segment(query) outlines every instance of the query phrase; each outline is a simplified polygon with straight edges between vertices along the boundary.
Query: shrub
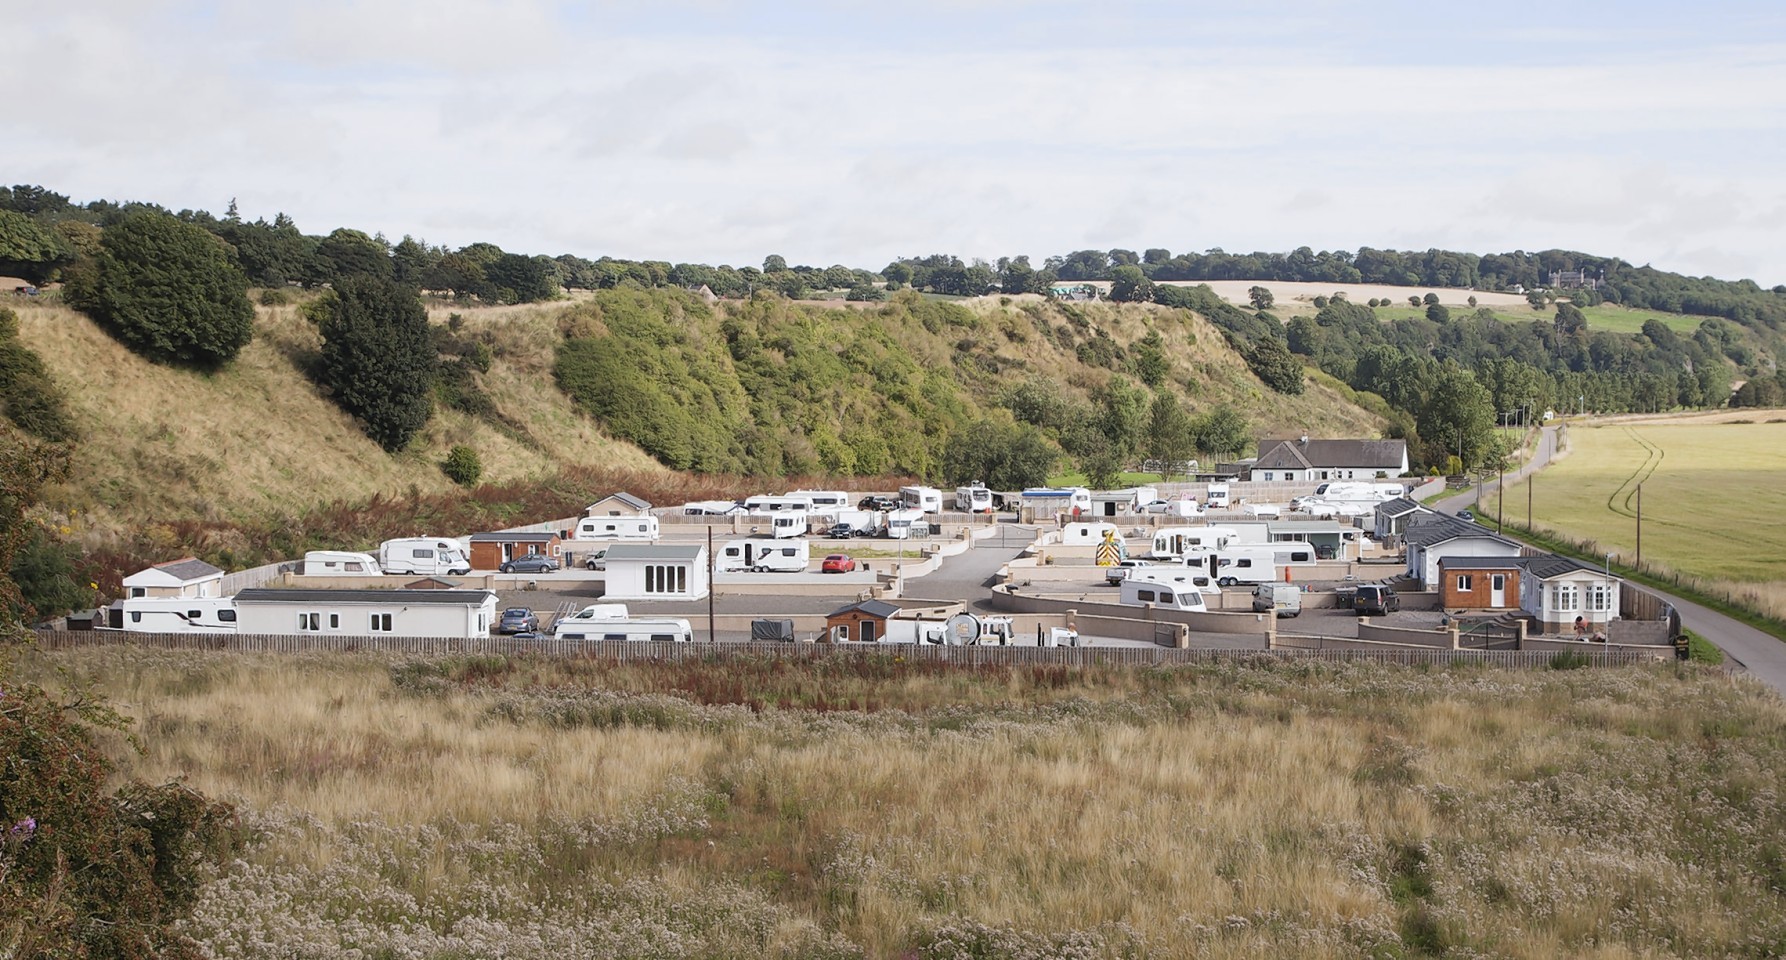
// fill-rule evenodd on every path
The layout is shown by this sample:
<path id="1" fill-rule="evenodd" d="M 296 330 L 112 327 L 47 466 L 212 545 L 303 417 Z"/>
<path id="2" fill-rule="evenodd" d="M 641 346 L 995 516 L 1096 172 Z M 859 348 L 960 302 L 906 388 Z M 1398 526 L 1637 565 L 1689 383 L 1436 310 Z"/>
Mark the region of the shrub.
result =
<path id="1" fill-rule="evenodd" d="M 0 308 L 0 414 L 26 433 L 56 443 L 76 438 L 76 429 L 62 395 L 40 358 L 17 338 L 17 317 L 10 309 Z"/>
<path id="2" fill-rule="evenodd" d="M 270 288 L 262 290 L 258 298 L 260 305 L 269 307 L 280 306 L 288 304 L 288 298 L 284 291 Z"/>
<path id="3" fill-rule="evenodd" d="M 440 466 L 447 477 L 458 485 L 469 488 L 476 485 L 481 477 L 481 461 L 477 452 L 469 446 L 461 444 L 453 446 Z"/>

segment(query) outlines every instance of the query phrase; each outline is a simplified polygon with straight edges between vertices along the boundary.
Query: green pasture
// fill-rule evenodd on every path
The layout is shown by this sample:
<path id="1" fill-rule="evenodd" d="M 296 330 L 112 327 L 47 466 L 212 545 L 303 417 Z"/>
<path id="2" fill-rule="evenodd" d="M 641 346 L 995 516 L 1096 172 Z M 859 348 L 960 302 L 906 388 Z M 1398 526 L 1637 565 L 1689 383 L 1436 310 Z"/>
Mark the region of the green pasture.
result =
<path id="1" fill-rule="evenodd" d="M 1568 430 L 1569 455 L 1537 474 L 1529 495 L 1534 522 L 1574 538 L 1596 540 L 1603 550 L 1616 552 L 1622 564 L 1636 557 L 1638 486 L 1642 486 L 1642 561 L 1702 578 L 1745 584 L 1778 584 L 1786 575 L 1786 421 L 1733 423 L 1571 425 Z M 1525 524 L 1528 498 L 1527 485 L 1510 485 L 1505 504 L 1507 520 Z M 1484 501 L 1485 515 L 1493 517 L 1498 506 L 1491 495 Z"/>
<path id="2" fill-rule="evenodd" d="M 1645 321 L 1652 318 L 1661 320 L 1666 326 L 1682 335 L 1691 335 L 1707 317 L 1693 315 L 1673 314 L 1650 310 L 1638 310 L 1610 304 L 1580 308 L 1588 321 L 1590 331 L 1607 331 L 1621 333 L 1638 333 Z M 1547 306 L 1541 310 L 1505 307 L 1494 308 L 1494 315 L 1504 323 L 1515 324 L 1528 323 L 1533 320 L 1552 320 L 1555 315 L 1555 306 Z M 1403 303 L 1375 309 L 1378 319 L 1385 322 L 1409 318 L 1425 318 L 1425 306 L 1417 309 Z M 1473 311 L 1466 307 L 1450 307 L 1453 317 L 1467 315 Z"/>

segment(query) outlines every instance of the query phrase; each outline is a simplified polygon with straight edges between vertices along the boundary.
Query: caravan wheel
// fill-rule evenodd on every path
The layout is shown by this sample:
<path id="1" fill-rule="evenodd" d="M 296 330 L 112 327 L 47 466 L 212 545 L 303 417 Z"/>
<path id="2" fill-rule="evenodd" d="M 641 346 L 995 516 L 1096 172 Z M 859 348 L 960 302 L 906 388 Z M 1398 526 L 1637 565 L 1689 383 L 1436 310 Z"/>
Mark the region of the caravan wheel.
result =
<path id="1" fill-rule="evenodd" d="M 1222 577 L 1217 579 L 1217 584 L 1220 586 L 1226 587 L 1235 585 L 1236 581 L 1233 577 Z"/>

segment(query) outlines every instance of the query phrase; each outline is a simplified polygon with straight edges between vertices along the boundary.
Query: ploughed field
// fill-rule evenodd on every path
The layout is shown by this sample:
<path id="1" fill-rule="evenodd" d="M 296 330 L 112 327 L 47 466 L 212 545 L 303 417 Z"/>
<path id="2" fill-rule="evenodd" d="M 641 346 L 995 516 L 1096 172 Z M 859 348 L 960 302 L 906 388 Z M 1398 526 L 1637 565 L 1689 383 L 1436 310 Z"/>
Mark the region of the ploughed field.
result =
<path id="1" fill-rule="evenodd" d="M 1530 494 L 1536 526 L 1598 545 L 1595 552 L 1613 552 L 1618 563 L 1636 561 L 1638 485 L 1642 485 L 1642 559 L 1647 570 L 1694 583 L 1705 592 L 1742 601 L 1776 618 L 1786 618 L 1786 459 L 1786 420 L 1747 423 L 1699 419 L 1687 422 L 1613 422 L 1601 425 L 1571 424 L 1568 428 L 1568 455 L 1537 475 Z M 1505 506 L 1507 520 L 1525 523 L 1528 495 L 1524 483 L 1508 487 Z M 1756 422 L 1782 416 L 1779 411 L 1756 411 Z"/>
<path id="2" fill-rule="evenodd" d="M 1175 668 L 960 667 L 887 655 L 795 662 L 737 657 L 673 664 L 493 657 L 407 660 L 342 655 L 281 657 L 110 649 L 34 655 L 31 672 L 93 681 L 136 718 L 145 753 L 115 748 L 125 775 L 187 778 L 193 787 L 240 803 L 254 839 L 235 865 L 207 883 L 186 929 L 215 957 L 1055 957 L 1770 956 L 1786 950 L 1786 705 L 1757 686 L 1696 665 L 1533 671 L 1241 660 Z"/>

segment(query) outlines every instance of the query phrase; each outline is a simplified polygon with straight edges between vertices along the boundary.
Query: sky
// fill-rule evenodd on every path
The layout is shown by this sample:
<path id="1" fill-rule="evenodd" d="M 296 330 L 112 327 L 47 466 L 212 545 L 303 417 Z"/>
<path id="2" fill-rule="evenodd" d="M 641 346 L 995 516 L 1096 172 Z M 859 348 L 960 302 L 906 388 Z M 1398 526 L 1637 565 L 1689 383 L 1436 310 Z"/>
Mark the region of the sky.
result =
<path id="1" fill-rule="evenodd" d="M 1565 247 L 1695 275 L 1786 282 L 1786 4 L 1705 2 L 1146 2 L 1101 4 L 1014 0 L 835 2 L 373 0 L 270 4 L 160 0 L 0 0 L 0 87 L 13 93 L 0 116 L 0 183 L 39 183 L 78 199 L 134 199 L 222 213 L 233 197 L 247 219 L 287 213 L 309 234 L 346 226 L 453 247 L 486 240 L 511 251 L 745 266 L 777 253 L 792 263 L 878 268 L 899 256 L 1044 257 L 1080 249 L 1262 250 L 1438 247 L 1483 253 Z"/>

